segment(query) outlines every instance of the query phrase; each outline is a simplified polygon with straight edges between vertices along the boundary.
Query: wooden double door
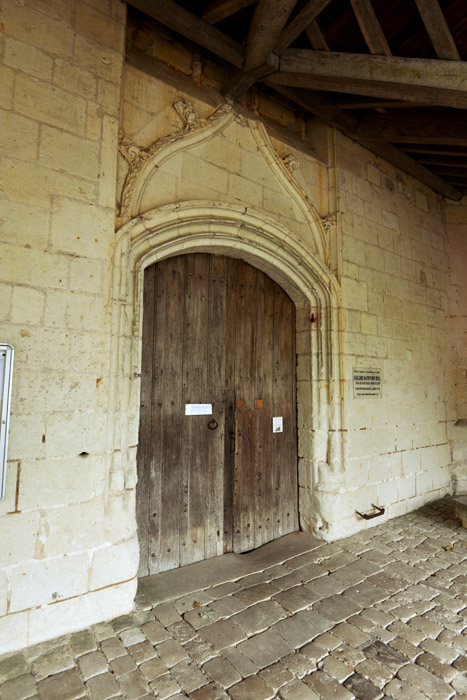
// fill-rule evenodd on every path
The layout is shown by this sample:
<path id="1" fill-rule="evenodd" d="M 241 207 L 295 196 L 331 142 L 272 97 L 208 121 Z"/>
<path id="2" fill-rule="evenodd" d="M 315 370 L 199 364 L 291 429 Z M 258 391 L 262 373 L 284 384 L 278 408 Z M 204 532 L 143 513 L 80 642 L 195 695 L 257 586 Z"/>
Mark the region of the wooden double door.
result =
<path id="1" fill-rule="evenodd" d="M 145 271 L 140 421 L 138 456 L 137 516 L 141 555 L 139 576 L 144 576 L 191 563 L 227 552 L 246 552 L 298 528 L 295 372 L 295 306 L 285 292 L 266 275 L 240 259 L 197 253 L 168 258 Z M 211 414 L 185 415 L 190 412 L 211 410 Z"/>

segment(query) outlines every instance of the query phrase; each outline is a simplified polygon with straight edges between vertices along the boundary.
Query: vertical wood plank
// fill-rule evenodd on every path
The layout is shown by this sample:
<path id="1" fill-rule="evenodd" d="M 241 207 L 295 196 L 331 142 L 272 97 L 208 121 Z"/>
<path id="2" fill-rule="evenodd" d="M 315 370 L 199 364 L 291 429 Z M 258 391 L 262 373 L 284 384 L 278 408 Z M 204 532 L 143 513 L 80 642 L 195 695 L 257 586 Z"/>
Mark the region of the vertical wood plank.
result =
<path id="1" fill-rule="evenodd" d="M 137 454 L 137 467 L 138 479 L 136 487 L 136 514 L 140 552 L 140 560 L 138 572 L 138 576 L 145 576 L 149 574 L 150 568 L 150 555 L 149 528 L 150 514 L 149 507 L 150 465 L 152 458 L 151 444 L 152 404 L 153 333 L 155 306 L 154 307 L 155 266 L 153 265 L 146 270 L 144 276 L 143 307 L 143 323 L 141 371 L 140 413 L 139 436 Z"/>
<path id="2" fill-rule="evenodd" d="M 256 284 L 257 270 L 243 261 L 239 261 L 238 268 L 236 342 L 237 348 L 236 371 L 236 448 L 234 474 L 233 516 L 234 520 L 233 537 L 233 551 L 238 552 L 251 550 L 254 546 L 255 484 L 254 460 L 255 448 L 254 410 L 256 365 L 255 360 L 255 324 Z"/>
<path id="3" fill-rule="evenodd" d="M 274 349 L 273 410 L 274 416 L 283 416 L 283 433 L 274 433 L 272 442 L 274 494 L 274 538 L 279 537 L 296 529 L 297 487 L 296 417 L 295 396 L 295 313 L 292 300 L 276 285 L 274 297 Z"/>
<path id="4" fill-rule="evenodd" d="M 226 434 L 224 457 L 224 553 L 233 551 L 233 504 L 236 439 L 235 412 L 235 401 L 236 397 L 235 384 L 236 356 L 237 352 L 236 341 L 236 313 L 238 276 L 238 260 L 233 258 L 226 258 L 227 283 L 226 318 L 225 373 L 225 394 L 224 398 L 226 410 L 225 428 Z"/>
<path id="5" fill-rule="evenodd" d="M 255 548 L 273 539 L 273 499 L 272 468 L 272 450 L 273 346 L 274 308 L 274 282 L 267 276 L 258 270 L 257 276 L 255 333 L 256 337 L 255 418 L 255 452 L 252 458 L 254 464 L 256 493 L 255 498 Z"/>
<path id="6" fill-rule="evenodd" d="M 161 372 L 161 402 L 163 406 L 162 425 L 162 436 L 161 483 L 162 495 L 160 507 L 160 571 L 178 567 L 180 563 L 179 539 L 180 503 L 181 482 L 180 474 L 181 446 L 185 439 L 183 432 L 182 363 L 184 341 L 183 334 L 183 320 L 182 309 L 184 262 L 182 256 L 159 263 L 160 267 L 158 274 L 165 272 L 166 284 L 166 300 L 163 327 L 159 315 L 156 332 L 156 355 L 159 344 L 165 346 L 159 350 L 163 361 Z"/>
<path id="7" fill-rule="evenodd" d="M 224 552 L 224 525 L 223 521 L 224 511 L 223 505 L 224 491 L 224 467 L 226 431 L 226 412 L 224 392 L 225 388 L 227 319 L 227 262 L 225 257 L 214 255 L 208 256 L 209 276 L 207 281 L 208 289 L 207 381 L 209 391 L 207 400 L 213 403 L 213 413 L 212 418 L 219 425 L 215 430 L 207 429 L 207 451 L 206 472 L 204 482 L 205 508 L 204 516 L 205 558 L 213 557 Z"/>
<path id="8" fill-rule="evenodd" d="M 191 254 L 185 256 L 184 325 L 183 369 L 184 403 L 208 403 L 207 362 L 209 257 L 205 254 Z M 210 416 L 183 416 L 184 431 L 181 464 L 183 476 L 183 504 L 180 523 L 181 549 L 180 566 L 204 559 L 205 492 L 204 494 L 207 456 L 207 426 Z"/>

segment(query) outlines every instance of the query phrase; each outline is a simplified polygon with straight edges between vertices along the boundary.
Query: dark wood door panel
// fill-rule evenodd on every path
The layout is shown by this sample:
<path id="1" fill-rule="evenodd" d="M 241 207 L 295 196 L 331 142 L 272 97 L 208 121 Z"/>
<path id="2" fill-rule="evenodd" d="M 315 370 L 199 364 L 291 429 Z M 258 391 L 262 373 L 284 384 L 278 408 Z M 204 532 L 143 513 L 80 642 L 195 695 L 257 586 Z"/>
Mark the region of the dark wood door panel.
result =
<path id="1" fill-rule="evenodd" d="M 207 254 L 189 254 L 166 260 L 152 266 L 145 272 L 140 433 L 138 456 L 137 516 L 141 551 L 140 575 L 166 570 L 229 551 L 245 552 L 297 527 L 297 470 L 295 412 L 295 333 L 294 304 L 273 280 L 242 260 Z M 212 416 L 185 416 L 185 403 L 212 403 Z M 272 435 L 272 415 L 283 415 L 284 433 Z"/>

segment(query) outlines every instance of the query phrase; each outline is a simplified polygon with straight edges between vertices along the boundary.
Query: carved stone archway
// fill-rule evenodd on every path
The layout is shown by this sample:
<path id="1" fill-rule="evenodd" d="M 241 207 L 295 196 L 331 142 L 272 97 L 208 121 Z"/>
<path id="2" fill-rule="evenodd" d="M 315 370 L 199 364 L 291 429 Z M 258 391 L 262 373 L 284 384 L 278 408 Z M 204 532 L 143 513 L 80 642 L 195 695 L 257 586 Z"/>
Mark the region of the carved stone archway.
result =
<path id="1" fill-rule="evenodd" d="M 294 301 L 297 309 L 297 382 L 300 520 L 302 529 L 326 536 L 329 517 L 321 506 L 321 495 L 339 487 L 343 477 L 341 363 L 341 318 L 340 287 L 324 262 L 280 224 L 260 211 L 228 203 L 197 200 L 162 206 L 135 217 L 120 229 L 117 235 L 113 283 L 111 402 L 109 409 L 109 445 L 114 445 L 109 473 L 109 492 L 133 490 L 136 482 L 136 450 L 138 435 L 142 325 L 142 296 L 144 269 L 162 259 L 186 252 L 211 252 L 242 258 L 277 281 Z"/>

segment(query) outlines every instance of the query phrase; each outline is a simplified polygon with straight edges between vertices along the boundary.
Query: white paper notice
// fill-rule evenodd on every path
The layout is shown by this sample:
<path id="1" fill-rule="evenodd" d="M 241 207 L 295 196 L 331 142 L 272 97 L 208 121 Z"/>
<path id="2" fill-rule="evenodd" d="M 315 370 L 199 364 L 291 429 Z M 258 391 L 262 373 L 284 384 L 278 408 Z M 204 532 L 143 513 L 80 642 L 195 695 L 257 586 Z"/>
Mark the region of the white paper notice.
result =
<path id="1" fill-rule="evenodd" d="M 273 433 L 278 433 L 283 432 L 283 417 L 273 417 Z"/>
<path id="2" fill-rule="evenodd" d="M 200 415 L 212 415 L 212 404 L 185 404 L 185 415 L 189 416 Z"/>

